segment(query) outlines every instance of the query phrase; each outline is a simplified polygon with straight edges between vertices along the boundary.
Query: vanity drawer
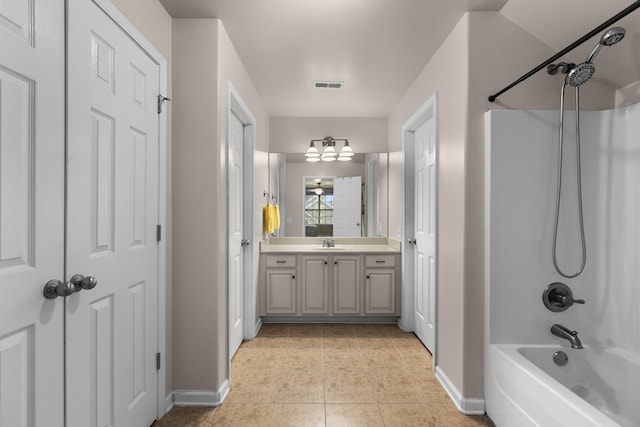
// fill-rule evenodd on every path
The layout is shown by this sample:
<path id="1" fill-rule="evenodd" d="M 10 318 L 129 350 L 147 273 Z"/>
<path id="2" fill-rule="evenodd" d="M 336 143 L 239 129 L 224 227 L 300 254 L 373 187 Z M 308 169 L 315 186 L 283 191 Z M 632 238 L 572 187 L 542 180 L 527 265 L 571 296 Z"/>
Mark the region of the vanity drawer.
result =
<path id="1" fill-rule="evenodd" d="M 296 267 L 296 255 L 266 255 L 266 267 Z"/>
<path id="2" fill-rule="evenodd" d="M 395 267 L 395 259 L 396 259 L 395 255 L 365 255 L 365 267 Z"/>

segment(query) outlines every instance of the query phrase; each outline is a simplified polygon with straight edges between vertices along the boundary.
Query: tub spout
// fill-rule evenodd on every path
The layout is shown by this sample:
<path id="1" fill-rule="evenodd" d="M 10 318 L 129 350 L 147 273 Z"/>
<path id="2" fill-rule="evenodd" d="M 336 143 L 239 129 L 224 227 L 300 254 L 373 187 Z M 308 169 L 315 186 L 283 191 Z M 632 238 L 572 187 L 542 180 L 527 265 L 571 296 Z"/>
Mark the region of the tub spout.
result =
<path id="1" fill-rule="evenodd" d="M 551 328 L 551 333 L 559 337 L 569 340 L 572 348 L 577 349 L 582 349 L 583 347 L 581 342 L 578 336 L 578 331 L 572 331 L 565 327 L 559 324 L 554 324 Z"/>

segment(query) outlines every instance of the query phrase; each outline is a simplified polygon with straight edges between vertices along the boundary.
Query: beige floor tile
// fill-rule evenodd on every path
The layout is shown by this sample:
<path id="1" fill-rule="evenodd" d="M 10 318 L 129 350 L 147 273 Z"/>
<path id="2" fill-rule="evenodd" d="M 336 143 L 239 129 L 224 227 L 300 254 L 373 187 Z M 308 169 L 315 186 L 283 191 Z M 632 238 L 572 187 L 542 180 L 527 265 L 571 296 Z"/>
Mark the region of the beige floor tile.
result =
<path id="1" fill-rule="evenodd" d="M 370 375 L 366 372 L 352 372 L 330 371 L 325 374 L 324 382 L 326 386 L 338 387 L 342 386 L 347 387 L 370 387 Z"/>
<path id="2" fill-rule="evenodd" d="M 429 401 L 428 397 L 422 393 L 417 385 L 413 384 L 397 385 L 399 384 L 391 384 L 384 382 L 380 382 L 372 381 L 372 388 L 377 403 L 393 403 L 397 404 L 408 403 L 428 403 Z"/>
<path id="3" fill-rule="evenodd" d="M 325 400 L 324 395 L 324 387 L 322 384 L 316 385 L 299 385 L 283 384 L 285 385 L 276 386 L 273 393 L 273 403 L 315 403 L 324 404 Z"/>
<path id="4" fill-rule="evenodd" d="M 386 352 L 381 351 L 377 352 L 364 352 L 363 355 L 365 361 L 368 369 L 374 370 L 379 369 L 385 369 L 393 367 L 396 368 L 404 368 L 406 365 L 405 359 L 399 353 L 395 352 Z"/>
<path id="5" fill-rule="evenodd" d="M 212 416 L 219 408 L 202 407 L 175 406 L 172 410 L 161 419 L 157 421 L 153 424 L 153 427 L 181 427 L 185 426 L 202 427 L 207 427 L 210 425 Z"/>
<path id="6" fill-rule="evenodd" d="M 287 337 L 277 336 L 267 336 L 265 337 L 256 337 L 254 340 L 243 343 L 248 349 L 280 349 L 286 347 Z"/>
<path id="7" fill-rule="evenodd" d="M 323 365 L 325 372 L 331 371 L 350 372 L 366 372 L 367 366 L 363 355 L 358 352 L 341 352 L 329 353 L 325 352 L 324 357 Z"/>
<path id="8" fill-rule="evenodd" d="M 290 324 L 277 324 L 271 323 L 273 324 L 263 324 L 258 334 L 258 337 L 274 337 L 278 336 L 283 337 L 287 337 L 289 332 Z"/>
<path id="9" fill-rule="evenodd" d="M 324 377 L 322 372 L 314 371 L 292 371 L 288 372 L 284 372 L 277 377 L 273 379 L 273 384 L 278 385 L 287 384 L 292 387 L 295 386 L 322 386 L 324 383 Z"/>
<path id="10" fill-rule="evenodd" d="M 153 427 L 193 426 L 197 427 L 220 426 L 284 426 L 325 425 L 325 413 L 327 426 L 354 425 L 385 425 L 389 426 L 452 427 L 494 427 L 488 417 L 468 417 L 459 412 L 435 377 L 432 368 L 432 357 L 413 334 L 403 333 L 396 325 L 344 324 L 266 324 L 255 340 L 243 343 L 231 362 L 231 391 L 220 408 L 176 407 Z"/>
<path id="11" fill-rule="evenodd" d="M 280 374 L 288 372 L 300 372 L 313 371 L 321 374 L 323 371 L 323 356 L 321 351 L 316 352 L 304 351 L 288 350 L 279 363 L 278 367 L 278 371 Z"/>
<path id="12" fill-rule="evenodd" d="M 357 340 L 355 336 L 345 337 L 339 337 L 332 336 L 328 337 L 323 337 L 323 351 L 359 351 L 359 348 Z"/>
<path id="13" fill-rule="evenodd" d="M 278 404 L 273 406 L 273 409 L 268 421 L 267 425 L 277 427 L 325 427 L 325 412 L 323 404 Z"/>
<path id="14" fill-rule="evenodd" d="M 406 354 L 416 353 L 421 354 L 428 353 L 428 351 L 424 345 L 418 340 L 415 337 L 411 338 L 405 337 L 400 338 L 396 337 L 393 337 L 392 340 L 397 348 L 401 353 Z"/>
<path id="15" fill-rule="evenodd" d="M 354 324 L 353 327 L 356 336 L 361 337 L 389 337 L 388 329 L 388 325 L 366 324 Z"/>
<path id="16" fill-rule="evenodd" d="M 383 420 L 386 425 L 397 427 L 439 427 L 437 416 L 431 405 L 423 404 L 379 404 Z"/>
<path id="17" fill-rule="evenodd" d="M 266 385 L 259 385 L 243 383 L 239 384 L 235 383 L 231 385 L 229 394 L 225 400 L 225 402 L 241 403 L 269 403 L 273 402 L 274 389 L 274 385 L 270 384 Z"/>
<path id="18" fill-rule="evenodd" d="M 383 331 L 387 332 L 388 335 L 392 337 L 399 336 L 410 336 L 415 337 L 414 333 L 409 332 L 405 332 L 401 330 L 399 326 L 396 324 L 381 324 L 383 325 L 378 325 L 379 329 Z"/>
<path id="19" fill-rule="evenodd" d="M 369 386 L 365 387 L 362 386 L 358 387 L 350 387 L 342 385 L 339 386 L 335 384 L 325 384 L 324 397 L 326 404 L 332 403 L 341 404 L 370 403 L 377 403 L 374 392 Z"/>
<path id="20" fill-rule="evenodd" d="M 322 324 L 291 324 L 289 330 L 289 337 L 315 337 L 322 338 Z"/>
<path id="21" fill-rule="evenodd" d="M 220 427 L 241 427 L 266 426 L 271 412 L 274 405 L 247 403 L 233 403 L 229 402 L 221 405 L 211 418 L 211 426 Z"/>
<path id="22" fill-rule="evenodd" d="M 306 351 L 315 351 L 319 352 L 322 351 L 323 345 L 323 341 L 322 337 L 308 337 L 290 336 L 287 341 L 286 348 L 291 349 Z"/>
<path id="23" fill-rule="evenodd" d="M 365 351 L 371 351 L 390 352 L 397 353 L 397 349 L 391 338 L 385 337 L 359 336 L 357 339 L 360 350 Z"/>
<path id="24" fill-rule="evenodd" d="M 348 324 L 322 324 L 322 337 L 355 337 L 355 332 L 352 325 Z"/>
<path id="25" fill-rule="evenodd" d="M 377 404 L 326 404 L 326 427 L 384 427 L 381 413 Z"/>

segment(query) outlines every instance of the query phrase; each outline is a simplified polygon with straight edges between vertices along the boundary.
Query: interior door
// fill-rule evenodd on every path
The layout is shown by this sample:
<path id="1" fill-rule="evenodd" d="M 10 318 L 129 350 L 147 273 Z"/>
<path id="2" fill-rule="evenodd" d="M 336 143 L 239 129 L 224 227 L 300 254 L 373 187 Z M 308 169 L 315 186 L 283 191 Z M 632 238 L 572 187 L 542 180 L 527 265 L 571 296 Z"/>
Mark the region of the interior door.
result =
<path id="1" fill-rule="evenodd" d="M 64 307 L 63 298 L 57 298 L 55 282 L 50 300 L 43 296 L 44 285 L 50 280 L 63 281 L 64 250 L 64 2 L 44 0 L 28 1 L 0 1 L 0 125 L 0 291 L 3 295 L 0 299 L 0 426 L 62 426 L 64 421 L 63 341 L 63 325 Z"/>
<path id="2" fill-rule="evenodd" d="M 243 124 L 235 114 L 230 113 L 229 136 L 229 249 L 229 307 L 230 347 L 229 358 L 233 357 L 243 340 L 243 250 L 244 246 L 243 241 L 244 236 L 243 225 L 244 218 L 243 201 L 243 161 L 244 129 Z"/>
<path id="3" fill-rule="evenodd" d="M 361 237 L 361 231 L 362 194 L 361 185 L 361 176 L 355 176 L 353 177 L 338 177 L 334 178 L 334 219 L 333 236 L 338 237 Z"/>
<path id="4" fill-rule="evenodd" d="M 435 300 L 436 278 L 436 225 L 435 221 L 436 203 L 436 145 L 434 116 L 432 114 L 426 121 L 418 126 L 414 132 L 415 177 L 414 190 L 415 211 L 414 216 L 415 248 L 414 271 L 415 285 L 415 333 L 432 354 L 435 349 Z"/>
<path id="5" fill-rule="evenodd" d="M 106 426 L 150 426 L 157 413 L 157 387 L 156 354 L 158 350 L 158 248 L 156 229 L 158 222 L 158 196 L 159 120 L 157 108 L 159 89 L 159 67 L 115 22 L 90 0 L 70 0 L 68 14 L 68 104 L 67 207 L 67 271 L 70 276 L 78 274 L 96 277 L 97 283 L 79 281 L 85 288 L 67 298 L 66 321 L 67 427 Z"/>

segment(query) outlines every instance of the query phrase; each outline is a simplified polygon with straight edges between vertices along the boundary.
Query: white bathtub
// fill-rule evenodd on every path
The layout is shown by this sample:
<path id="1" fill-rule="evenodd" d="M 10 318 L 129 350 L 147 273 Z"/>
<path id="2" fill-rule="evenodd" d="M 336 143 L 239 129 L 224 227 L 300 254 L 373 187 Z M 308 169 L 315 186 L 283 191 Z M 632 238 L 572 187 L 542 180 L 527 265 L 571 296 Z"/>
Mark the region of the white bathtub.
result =
<path id="1" fill-rule="evenodd" d="M 586 347 L 580 350 L 564 346 L 489 345 L 486 356 L 487 377 L 485 383 L 485 397 L 487 412 L 498 427 L 527 426 L 554 427 L 640 427 L 640 363 L 610 351 Z M 560 349 L 568 355 L 569 360 L 566 366 L 557 366 L 553 361 L 553 354 Z"/>

